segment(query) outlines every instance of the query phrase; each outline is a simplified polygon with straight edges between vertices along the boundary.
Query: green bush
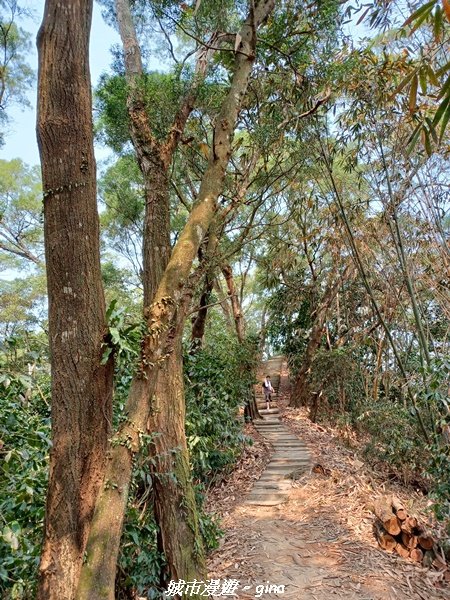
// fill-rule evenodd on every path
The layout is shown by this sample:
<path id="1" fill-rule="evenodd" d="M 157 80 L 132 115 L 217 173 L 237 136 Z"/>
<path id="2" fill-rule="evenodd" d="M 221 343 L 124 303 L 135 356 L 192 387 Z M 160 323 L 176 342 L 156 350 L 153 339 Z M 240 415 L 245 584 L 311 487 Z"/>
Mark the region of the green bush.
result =
<path id="1" fill-rule="evenodd" d="M 50 446 L 50 413 L 46 398 L 49 394 L 49 378 L 47 374 L 39 377 L 39 388 L 33 387 L 30 378 L 3 374 L 0 377 L 0 413 L 2 417 L 0 421 L 0 504 L 0 598 L 30 600 L 34 597 L 36 577 L 41 543 L 46 494 L 48 462 L 48 453 Z"/>
<path id="2" fill-rule="evenodd" d="M 252 386 L 255 382 L 255 359 L 257 343 L 256 338 L 249 338 L 242 345 L 234 337 L 222 331 L 210 335 L 204 347 L 193 354 L 185 353 L 185 388 L 187 415 L 186 420 L 186 434 L 191 457 L 194 478 L 208 483 L 217 473 L 233 464 L 240 453 L 245 440 L 243 433 L 243 415 L 239 411 L 250 397 Z"/>
<path id="3" fill-rule="evenodd" d="M 313 361 L 309 380 L 311 391 L 323 393 L 319 406 L 319 415 L 333 421 L 344 416 L 350 422 L 354 424 L 357 417 L 360 413 L 364 402 L 365 395 L 364 382 L 360 367 L 351 349 L 345 348 L 339 348 L 334 350 L 320 349 L 317 353 Z"/>

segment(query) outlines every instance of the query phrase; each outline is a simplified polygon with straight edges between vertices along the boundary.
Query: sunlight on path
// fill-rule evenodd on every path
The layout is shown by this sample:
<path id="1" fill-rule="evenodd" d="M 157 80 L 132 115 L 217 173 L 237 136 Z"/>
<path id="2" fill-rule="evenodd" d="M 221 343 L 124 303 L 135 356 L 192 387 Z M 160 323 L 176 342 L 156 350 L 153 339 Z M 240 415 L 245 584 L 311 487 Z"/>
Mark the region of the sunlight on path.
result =
<path id="1" fill-rule="evenodd" d="M 340 484 L 311 472 L 311 456 L 316 453 L 281 420 L 289 393 L 289 380 L 286 365 L 281 357 L 275 357 L 262 365 L 257 401 L 264 420 L 254 423 L 256 429 L 273 445 L 273 453 L 262 475 L 256 482 L 247 497 L 228 514 L 224 522 L 226 533 L 220 548 L 211 561 L 210 578 L 238 579 L 240 586 L 236 597 L 242 600 L 258 598 L 265 600 L 283 599 L 288 600 L 434 600 L 448 598 L 447 591 L 424 587 L 417 575 L 417 567 L 388 555 L 379 549 L 374 540 L 359 538 L 348 521 L 350 489 L 342 491 L 337 500 L 334 488 Z M 266 412 L 261 389 L 262 378 L 269 373 L 276 392 L 271 411 Z"/>

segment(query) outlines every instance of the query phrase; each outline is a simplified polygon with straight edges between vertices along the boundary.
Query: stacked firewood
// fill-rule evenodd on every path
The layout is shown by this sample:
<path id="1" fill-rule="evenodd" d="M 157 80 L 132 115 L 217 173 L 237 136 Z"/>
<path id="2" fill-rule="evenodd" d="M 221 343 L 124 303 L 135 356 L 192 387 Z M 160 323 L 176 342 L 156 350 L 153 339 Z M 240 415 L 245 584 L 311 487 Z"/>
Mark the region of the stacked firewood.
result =
<path id="1" fill-rule="evenodd" d="M 432 566 L 440 570 L 446 571 L 446 578 L 450 579 L 450 572 L 447 568 L 446 560 L 435 539 L 422 523 L 416 517 L 409 515 L 399 499 L 395 497 L 383 498 L 378 499 L 372 508 L 376 520 L 374 524 L 374 532 L 380 547 L 389 552 L 394 552 L 402 557 L 411 559 L 428 567 Z"/>

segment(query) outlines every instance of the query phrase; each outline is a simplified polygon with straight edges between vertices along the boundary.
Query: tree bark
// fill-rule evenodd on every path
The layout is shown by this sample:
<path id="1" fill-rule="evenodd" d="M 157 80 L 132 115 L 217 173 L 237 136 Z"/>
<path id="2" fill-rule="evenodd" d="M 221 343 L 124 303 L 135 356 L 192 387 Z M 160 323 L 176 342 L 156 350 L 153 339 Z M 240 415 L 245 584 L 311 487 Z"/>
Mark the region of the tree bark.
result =
<path id="1" fill-rule="evenodd" d="M 156 389 L 157 372 L 165 363 L 171 329 L 183 299 L 184 289 L 200 245 L 215 215 L 218 196 L 221 191 L 231 151 L 232 138 L 239 110 L 245 94 L 255 58 L 256 34 L 258 27 L 268 16 L 274 7 L 275 0 L 259 1 L 246 20 L 241 30 L 233 77 L 215 124 L 213 135 L 213 143 L 207 168 L 203 177 L 196 203 L 173 251 L 168 265 L 163 275 L 153 302 L 145 311 L 148 329 L 141 348 L 141 365 L 138 373 L 133 379 L 126 407 L 127 418 L 113 438 L 105 477 L 105 484 L 98 498 L 81 575 L 77 600 L 113 600 L 116 563 L 132 471 L 133 458 L 140 446 L 140 434 L 145 432 L 150 411 L 149 401 Z"/>
<path id="2" fill-rule="evenodd" d="M 236 332 L 239 341 L 242 342 L 245 336 L 244 323 L 244 318 L 235 285 L 232 269 L 230 265 L 223 265 L 222 270 L 226 283 L 231 303 L 233 316 L 235 324 Z"/>
<path id="3" fill-rule="evenodd" d="M 96 190 L 96 167 L 93 148 L 92 105 L 88 53 L 93 0 L 75 0 L 69 3 L 46 0 L 43 20 L 38 36 L 39 66 L 37 135 L 41 159 L 44 197 L 44 227 L 49 308 L 49 337 L 51 353 L 52 387 L 52 445 L 42 554 L 39 571 L 38 598 L 42 600 L 70 600 L 74 598 L 96 499 L 104 474 L 112 411 L 112 363 L 101 366 L 102 344 L 106 331 L 104 298 L 100 268 L 99 235 Z"/>
<path id="4" fill-rule="evenodd" d="M 181 349 L 182 322 L 172 334 L 181 338 L 172 340 L 173 351 L 167 361 L 167 368 L 158 372 L 155 396 L 147 400 L 154 405 L 147 425 L 148 431 L 156 434 L 155 443 L 150 445 L 149 450 L 154 462 L 151 468 L 156 490 L 154 505 L 155 517 L 160 530 L 159 541 L 167 563 L 167 578 L 188 580 L 205 573 L 205 561 L 199 529 L 197 509 L 190 474 L 189 460 L 184 427 L 185 406 Z M 138 163 L 145 182 L 145 207 L 143 241 L 143 271 L 144 307 L 150 307 L 170 258 L 170 231 L 169 168 L 172 157 L 187 120 L 193 108 L 196 95 L 195 85 L 186 97 L 165 142 L 160 144 L 154 137 L 140 83 L 143 73 L 141 54 L 131 13 L 129 0 L 116 0 L 116 12 L 125 55 L 126 74 L 129 87 L 128 108 L 130 119 L 130 132 Z M 176 478 L 176 483 L 170 478 L 169 473 L 173 473 Z"/>
<path id="5" fill-rule="evenodd" d="M 210 273 L 206 273 L 203 287 L 199 302 L 199 309 L 197 312 L 195 317 L 192 322 L 191 339 L 191 349 L 192 353 L 201 348 L 203 344 L 203 340 L 205 332 L 208 310 L 208 306 L 212 291 L 214 278 Z"/>

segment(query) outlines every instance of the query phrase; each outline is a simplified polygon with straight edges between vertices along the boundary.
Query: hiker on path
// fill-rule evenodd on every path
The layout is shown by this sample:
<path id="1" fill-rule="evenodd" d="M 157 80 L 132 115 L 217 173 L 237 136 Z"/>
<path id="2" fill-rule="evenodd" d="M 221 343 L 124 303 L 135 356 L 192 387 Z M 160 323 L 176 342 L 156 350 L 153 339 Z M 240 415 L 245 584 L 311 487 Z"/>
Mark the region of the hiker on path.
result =
<path id="1" fill-rule="evenodd" d="M 267 374 L 263 383 L 263 387 L 265 400 L 267 404 L 267 410 L 271 409 L 270 408 L 271 394 L 274 393 L 274 390 L 271 383 L 269 374 L 268 376 Z"/>

